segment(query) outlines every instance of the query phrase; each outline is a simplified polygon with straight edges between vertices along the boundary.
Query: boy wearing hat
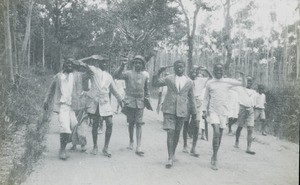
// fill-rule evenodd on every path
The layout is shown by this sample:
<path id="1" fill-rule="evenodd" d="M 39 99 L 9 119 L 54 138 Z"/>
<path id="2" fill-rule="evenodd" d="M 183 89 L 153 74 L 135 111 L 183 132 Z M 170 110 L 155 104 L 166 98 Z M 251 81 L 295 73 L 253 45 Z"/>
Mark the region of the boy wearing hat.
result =
<path id="1" fill-rule="evenodd" d="M 135 153 L 140 156 L 144 156 L 144 152 L 141 148 L 142 130 L 142 125 L 144 124 L 143 119 L 143 115 L 145 104 L 145 99 L 148 99 L 150 97 L 148 85 L 149 81 L 149 74 L 145 70 L 145 61 L 144 57 L 138 55 L 133 58 L 134 69 L 123 72 L 124 68 L 128 61 L 124 61 L 121 66 L 117 70 L 114 75 L 116 79 L 124 79 L 126 86 L 124 103 L 127 119 L 127 121 L 129 124 L 128 128 L 130 141 L 128 149 L 133 150 L 134 138 L 133 140 L 134 127 L 136 127 L 136 135 L 137 145 Z"/>

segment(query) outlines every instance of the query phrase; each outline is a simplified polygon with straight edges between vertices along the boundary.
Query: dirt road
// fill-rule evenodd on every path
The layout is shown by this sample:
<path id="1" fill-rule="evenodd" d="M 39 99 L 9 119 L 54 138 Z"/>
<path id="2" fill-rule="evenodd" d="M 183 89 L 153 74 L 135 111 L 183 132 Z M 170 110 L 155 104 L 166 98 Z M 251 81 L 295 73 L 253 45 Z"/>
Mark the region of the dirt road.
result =
<path id="1" fill-rule="evenodd" d="M 70 152 L 71 157 L 66 161 L 62 161 L 58 159 L 59 138 L 58 127 L 56 123 L 51 123 L 50 130 L 47 139 L 47 149 L 42 158 L 35 167 L 33 172 L 23 184 L 28 185 L 132 185 L 190 185 L 194 184 L 211 185 L 297 185 L 299 176 L 299 145 L 279 140 L 272 136 L 262 136 L 258 133 L 254 133 L 255 139 L 252 150 L 256 151 L 256 155 L 252 156 L 245 153 L 246 145 L 246 130 L 244 129 L 241 136 L 240 149 L 233 148 L 234 136 L 224 135 L 219 152 L 219 171 L 214 171 L 210 169 L 210 159 L 212 152 L 211 142 L 212 128 L 209 126 L 209 142 L 205 141 L 199 139 L 197 149 L 201 157 L 196 158 L 182 152 L 182 137 L 178 146 L 176 155 L 179 161 L 175 163 L 172 169 L 166 169 L 164 165 L 167 159 L 166 134 L 161 128 L 162 126 L 160 120 L 162 116 L 158 116 L 156 113 L 145 110 L 145 116 L 144 120 L 146 124 L 143 128 L 143 138 L 142 145 L 146 155 L 142 157 L 137 156 L 134 152 L 126 149 L 129 141 L 128 136 L 127 125 L 123 114 L 114 115 L 114 124 L 112 137 L 110 147 L 112 154 L 111 158 L 104 157 L 100 151 L 98 155 L 91 155 L 92 143 L 91 134 L 89 131 L 88 140 L 88 150 L 86 154 L 79 151 Z M 99 149 L 103 148 L 104 138 L 104 134 L 99 134 Z M 189 147 L 191 144 L 191 139 L 189 139 Z M 155 101 L 152 105 L 156 105 Z"/>

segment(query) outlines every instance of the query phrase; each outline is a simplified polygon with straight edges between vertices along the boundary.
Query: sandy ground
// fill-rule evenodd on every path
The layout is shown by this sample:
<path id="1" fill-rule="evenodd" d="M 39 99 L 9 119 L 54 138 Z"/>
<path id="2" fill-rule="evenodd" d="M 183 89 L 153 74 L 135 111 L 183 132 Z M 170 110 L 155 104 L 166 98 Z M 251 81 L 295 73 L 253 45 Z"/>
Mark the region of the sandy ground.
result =
<path id="1" fill-rule="evenodd" d="M 104 134 L 99 134 L 98 142 L 99 146 L 99 154 L 95 156 L 90 154 L 92 147 L 92 139 L 90 130 L 88 137 L 88 150 L 86 154 L 79 151 L 69 152 L 71 156 L 67 161 L 62 161 L 58 159 L 59 140 L 58 124 L 51 123 L 50 130 L 47 137 L 47 149 L 42 158 L 35 167 L 32 173 L 23 184 L 28 185 L 96 185 L 100 184 L 109 185 L 174 185 L 178 184 L 183 185 L 199 184 L 206 185 L 295 185 L 299 184 L 299 145 L 279 140 L 272 136 L 263 136 L 258 133 L 254 134 L 255 140 L 253 144 L 253 149 L 257 154 L 253 156 L 245 153 L 246 145 L 246 129 L 242 131 L 239 150 L 233 147 L 235 137 L 224 134 L 221 146 L 219 152 L 219 171 L 214 171 L 210 169 L 210 159 L 212 152 L 211 140 L 212 136 L 212 128 L 209 126 L 209 141 L 198 140 L 197 150 L 201 157 L 196 158 L 182 152 L 182 136 L 178 145 L 176 156 L 179 161 L 175 163 L 172 169 L 166 169 L 164 165 L 167 160 L 166 133 L 162 130 L 161 115 L 158 116 L 155 112 L 145 110 L 144 120 L 146 124 L 143 128 L 143 136 L 142 145 L 146 155 L 142 157 L 137 156 L 134 152 L 126 149 L 129 143 L 126 119 L 123 114 L 116 114 L 113 119 L 114 123 L 113 132 L 110 145 L 110 150 L 112 154 L 111 158 L 104 157 L 101 153 L 101 149 L 104 143 Z M 191 146 L 191 139 L 189 139 L 189 146 Z M 153 105 L 157 104 L 153 99 Z"/>

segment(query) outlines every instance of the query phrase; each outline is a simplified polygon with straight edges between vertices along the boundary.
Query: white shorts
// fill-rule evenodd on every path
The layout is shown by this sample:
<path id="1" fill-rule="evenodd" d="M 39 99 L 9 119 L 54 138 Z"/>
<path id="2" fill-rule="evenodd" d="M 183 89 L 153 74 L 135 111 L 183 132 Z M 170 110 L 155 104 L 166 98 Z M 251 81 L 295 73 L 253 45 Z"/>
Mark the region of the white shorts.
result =
<path id="1" fill-rule="evenodd" d="M 197 113 L 196 120 L 199 121 L 199 128 L 201 129 L 205 129 L 205 121 L 202 117 L 203 113 L 202 111 L 202 107 L 198 108 L 197 109 Z"/>
<path id="2" fill-rule="evenodd" d="M 211 124 L 219 124 L 220 126 L 220 128 L 226 128 L 227 120 L 228 120 L 228 116 L 224 115 L 220 115 L 214 112 L 210 112 L 212 111 L 208 112 L 208 116 L 207 121 Z"/>
<path id="3" fill-rule="evenodd" d="M 259 120 L 258 119 L 262 120 L 266 119 L 265 113 L 264 109 L 260 109 L 256 108 L 254 110 L 255 121 Z"/>
<path id="4" fill-rule="evenodd" d="M 73 128 L 77 125 L 78 122 L 76 117 L 75 113 L 69 105 L 62 104 L 61 106 L 60 104 L 60 108 L 58 117 L 60 125 L 60 133 L 71 133 Z"/>

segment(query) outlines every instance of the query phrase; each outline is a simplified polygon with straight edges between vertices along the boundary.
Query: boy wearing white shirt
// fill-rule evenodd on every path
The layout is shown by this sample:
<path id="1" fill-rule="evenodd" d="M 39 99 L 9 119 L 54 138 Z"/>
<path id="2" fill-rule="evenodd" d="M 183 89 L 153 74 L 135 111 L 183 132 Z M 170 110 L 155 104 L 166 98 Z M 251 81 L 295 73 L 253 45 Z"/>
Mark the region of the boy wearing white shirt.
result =
<path id="1" fill-rule="evenodd" d="M 108 66 L 108 58 L 102 57 L 94 61 L 93 65 L 88 65 L 80 61 L 73 62 L 77 65 L 85 67 L 87 71 L 91 74 L 91 88 L 86 94 L 89 98 L 87 111 L 92 122 L 92 127 L 93 145 L 94 143 L 92 154 L 96 155 L 98 152 L 97 140 L 98 138 L 98 130 L 100 119 L 103 119 L 106 123 L 105 139 L 105 143 L 102 151 L 103 155 L 107 157 L 111 157 L 111 155 L 108 151 L 108 148 L 112 132 L 112 128 L 113 124 L 112 119 L 113 112 L 112 107 L 110 102 L 109 93 L 111 92 L 117 99 L 119 104 L 122 104 L 122 97 L 118 91 L 114 81 L 111 75 L 106 71 Z"/>
<path id="2" fill-rule="evenodd" d="M 243 82 L 228 78 L 223 78 L 223 65 L 220 63 L 215 64 L 213 69 L 214 79 L 210 80 L 207 84 L 203 103 L 203 118 L 207 118 L 208 122 L 212 125 L 213 129 L 213 142 L 212 140 L 213 148 L 213 154 L 211 158 L 211 168 L 214 170 L 218 170 L 217 162 L 218 162 L 217 156 L 219 147 L 221 142 L 223 130 L 226 126 L 229 113 L 228 102 L 228 96 L 229 90 L 233 87 L 237 86 L 241 86 L 245 84 L 245 80 L 243 77 Z M 240 74 L 244 77 L 243 73 Z"/>
<path id="3" fill-rule="evenodd" d="M 238 116 L 238 126 L 236 132 L 236 139 L 234 147 L 239 148 L 239 140 L 240 134 L 244 125 L 247 125 L 247 146 L 246 153 L 253 155 L 255 154 L 255 152 L 251 150 L 251 146 L 253 138 L 252 137 L 254 125 L 254 107 L 256 99 L 257 92 L 251 88 L 253 82 L 253 78 L 249 77 L 247 79 L 247 86 L 245 89 L 244 87 L 237 89 L 237 91 L 239 95 L 239 100 L 240 108 Z"/>
<path id="4" fill-rule="evenodd" d="M 265 114 L 265 110 L 266 98 L 264 92 L 263 86 L 262 85 L 258 85 L 258 93 L 256 97 L 255 105 L 254 110 L 255 117 L 255 121 L 260 121 L 262 125 L 262 135 L 266 136 L 266 125 L 265 118 L 266 120 Z"/>

